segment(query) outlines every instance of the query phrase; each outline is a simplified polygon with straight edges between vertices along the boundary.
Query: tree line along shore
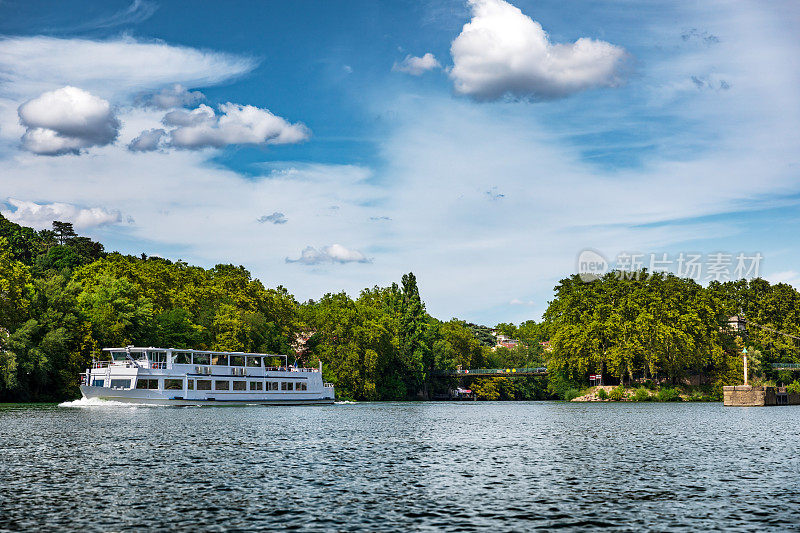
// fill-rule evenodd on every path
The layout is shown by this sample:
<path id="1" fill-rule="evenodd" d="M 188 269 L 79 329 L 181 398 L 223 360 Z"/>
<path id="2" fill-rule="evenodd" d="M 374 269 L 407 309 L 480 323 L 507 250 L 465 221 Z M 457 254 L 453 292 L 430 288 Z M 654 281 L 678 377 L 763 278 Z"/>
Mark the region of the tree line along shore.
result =
<path id="1" fill-rule="evenodd" d="M 669 274 L 608 275 L 587 284 L 576 275 L 560 280 L 541 322 L 502 323 L 490 328 L 454 318 L 445 321 L 429 316 L 412 272 L 390 286 L 365 288 L 355 298 L 341 291 L 301 303 L 284 287 L 267 288 L 242 266 L 222 264 L 206 269 L 158 257 L 134 256 L 106 252 L 102 244 L 76 234 L 71 224 L 55 221 L 52 230 L 38 231 L 13 223 L 0 215 L 0 402 L 57 401 L 79 397 L 78 376 L 103 347 L 134 345 L 285 354 L 308 367 L 323 363 L 325 380 L 335 384 L 339 398 L 358 400 L 405 400 L 433 398 L 459 385 L 469 387 L 478 399 L 502 400 L 569 399 L 606 395 L 621 400 L 650 399 L 721 399 L 721 386 L 742 383 L 742 347 L 748 346 L 752 381 L 791 383 L 797 378 L 788 371 L 773 371 L 772 363 L 800 363 L 796 340 L 764 329 L 751 329 L 746 336 L 727 327 L 729 316 L 744 315 L 752 322 L 800 337 L 800 294 L 787 284 L 772 284 L 762 279 L 710 283 L 707 287 Z M 547 366 L 547 377 L 452 378 L 440 374 L 458 368 L 515 368 Z M 617 386 L 603 393 L 587 388 L 591 374 L 603 374 L 604 383 Z M 519 341 L 514 347 L 497 346 L 496 333 Z"/>

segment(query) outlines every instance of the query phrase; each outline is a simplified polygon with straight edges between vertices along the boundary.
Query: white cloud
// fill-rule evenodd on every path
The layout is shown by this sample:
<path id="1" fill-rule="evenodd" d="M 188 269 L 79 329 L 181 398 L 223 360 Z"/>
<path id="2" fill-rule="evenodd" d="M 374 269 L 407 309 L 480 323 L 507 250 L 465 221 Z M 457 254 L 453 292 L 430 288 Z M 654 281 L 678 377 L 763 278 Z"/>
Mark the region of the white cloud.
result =
<path id="1" fill-rule="evenodd" d="M 22 139 L 24 148 L 39 155 L 61 155 L 69 153 L 76 154 L 82 150 L 94 146 L 101 146 L 111 143 L 116 139 L 120 125 L 109 102 L 75 87 L 67 86 L 57 90 L 47 92 L 34 99 L 28 101 L 19 107 L 18 113 L 21 122 L 27 129 Z"/>
<path id="2" fill-rule="evenodd" d="M 162 138 L 166 135 L 166 131 L 163 129 L 149 129 L 142 132 L 128 144 L 128 150 L 135 152 L 144 152 L 156 150 L 159 148 L 159 144 Z"/>
<path id="3" fill-rule="evenodd" d="M 15 223 L 39 229 L 50 229 L 53 221 L 72 222 L 76 229 L 80 229 L 121 223 L 122 217 L 119 211 L 110 211 L 100 207 L 82 208 L 68 203 L 54 203 L 40 204 L 33 202 L 9 198 L 8 203 L 15 210 L 3 212 L 4 216 Z"/>
<path id="4" fill-rule="evenodd" d="M 479 100 L 495 100 L 508 95 L 521 98 L 547 99 L 561 97 L 593 87 L 618 85 L 621 81 L 620 70 L 626 54 L 622 48 L 603 41 L 580 37 L 575 43 L 553 44 L 540 24 L 524 14 L 516 7 L 502 0 L 470 0 L 473 16 L 450 46 L 454 65 L 450 72 L 456 91 Z"/>
<path id="5" fill-rule="evenodd" d="M 392 68 L 393 71 L 401 72 L 416 76 L 418 76 L 428 71 L 441 67 L 439 62 L 432 53 L 427 53 L 420 57 L 407 55 L 406 58 L 399 63 L 395 62 Z"/>
<path id="6" fill-rule="evenodd" d="M 367 263 L 371 262 L 364 254 L 357 250 L 349 249 L 339 244 L 332 245 L 323 247 L 318 250 L 311 246 L 305 248 L 298 259 L 284 259 L 288 263 L 299 263 L 307 265 L 316 265 L 326 263 L 350 263 L 354 262 L 361 263 Z"/>
<path id="7" fill-rule="evenodd" d="M 178 126 L 169 132 L 169 145 L 180 148 L 195 149 L 210 147 L 220 147 L 232 144 L 291 144 L 300 142 L 309 138 L 310 132 L 306 126 L 301 123 L 289 123 L 284 119 L 273 114 L 269 110 L 247 105 L 229 103 L 219 105 L 220 114 L 216 115 L 213 109 L 208 106 L 202 105 L 192 111 L 176 110 L 166 114 L 163 121 L 166 126 Z"/>
<path id="8" fill-rule="evenodd" d="M 147 42 L 128 37 L 110 40 L 68 39 L 36 36 L 0 38 L 0 93 L 13 99 L 25 99 L 64 85 L 73 85 L 106 98 L 132 95 L 177 83 L 191 87 L 204 87 L 214 85 L 249 72 L 258 63 L 251 58 L 172 45 L 157 41 Z"/>
<path id="9" fill-rule="evenodd" d="M 788 270 L 786 271 L 778 272 L 765 277 L 769 282 L 775 284 L 780 283 L 784 283 L 788 284 L 797 289 L 800 289 L 800 272 L 792 270 Z"/>
<path id="10" fill-rule="evenodd" d="M 0 38 L 0 141 L 17 141 L 26 131 L 19 121 L 17 110 L 20 104 L 43 93 L 67 86 L 74 86 L 118 105 L 124 104 L 129 99 L 179 84 L 183 87 L 206 87 L 218 84 L 247 73 L 258 64 L 250 58 L 215 52 L 170 45 L 159 41 L 143 41 L 128 37 L 106 40 L 72 39 L 37 36 Z M 78 150 L 81 142 L 66 143 L 62 140 L 52 140 L 53 134 L 40 133 L 31 135 L 39 146 Z M 141 125 L 139 131 L 154 127 L 153 121 Z"/>
<path id="11" fill-rule="evenodd" d="M 173 84 L 154 93 L 138 99 L 143 105 L 165 110 L 194 104 L 204 99 L 205 97 L 202 92 L 196 91 L 190 91 L 180 84 Z"/>
<path id="12" fill-rule="evenodd" d="M 123 25 L 140 23 L 150 18 L 158 8 L 158 4 L 145 0 L 134 0 L 128 7 L 109 16 L 98 18 L 72 28 L 61 29 L 64 31 L 73 31 L 90 30 L 102 28 L 108 28 Z"/>
<path id="13" fill-rule="evenodd" d="M 183 127 L 194 126 L 214 121 L 216 116 L 213 108 L 201 103 L 197 108 L 191 110 L 183 109 L 176 109 L 165 114 L 161 122 L 169 126 Z"/>
<path id="14" fill-rule="evenodd" d="M 509 305 L 521 305 L 532 306 L 534 305 L 534 301 L 530 300 L 524 301 L 517 298 L 515 298 L 510 301 L 509 300 Z"/>
<path id="15" fill-rule="evenodd" d="M 284 214 L 280 212 L 275 212 L 270 215 L 264 215 L 258 218 L 258 222 L 261 223 L 269 222 L 278 225 L 287 223 L 288 221 Z"/>

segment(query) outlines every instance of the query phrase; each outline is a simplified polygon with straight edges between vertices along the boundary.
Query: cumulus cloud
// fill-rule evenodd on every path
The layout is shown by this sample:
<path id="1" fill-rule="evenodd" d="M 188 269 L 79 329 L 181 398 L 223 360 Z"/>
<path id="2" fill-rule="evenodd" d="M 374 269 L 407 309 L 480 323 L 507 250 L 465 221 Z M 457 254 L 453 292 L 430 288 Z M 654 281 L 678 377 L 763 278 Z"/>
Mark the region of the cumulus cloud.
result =
<path id="1" fill-rule="evenodd" d="M 288 220 L 283 213 L 278 212 L 274 212 L 274 213 L 270 215 L 266 215 L 259 217 L 258 222 L 261 223 L 269 222 L 277 225 L 280 224 L 285 224 Z"/>
<path id="2" fill-rule="evenodd" d="M 219 105 L 220 114 L 216 114 L 210 106 L 202 105 L 193 110 L 176 110 L 166 114 L 162 122 L 167 126 L 177 127 L 169 132 L 169 144 L 177 148 L 196 149 L 211 147 L 220 147 L 232 144 L 291 144 L 300 142 L 309 138 L 310 132 L 303 123 L 291 123 L 265 109 L 253 106 L 229 103 Z"/>
<path id="3" fill-rule="evenodd" d="M 540 24 L 521 12 L 518 8 L 502 0 L 470 0 L 472 19 L 463 28 L 451 45 L 453 64 L 450 74 L 457 92 L 481 100 L 496 100 L 506 96 L 521 98 L 548 99 L 563 97 L 590 88 L 604 86 L 616 86 L 622 81 L 621 70 L 626 54 L 622 48 L 603 41 L 580 37 L 575 43 L 553 44 Z"/>
<path id="4" fill-rule="evenodd" d="M 132 140 L 128 145 L 128 150 L 135 152 L 144 152 L 153 151 L 159 148 L 159 144 L 162 138 L 166 135 L 166 131 L 163 129 L 151 129 L 140 132 L 142 133 Z"/>
<path id="5" fill-rule="evenodd" d="M 188 105 L 192 105 L 206 98 L 203 93 L 198 91 L 190 91 L 180 84 L 173 84 L 155 93 L 142 97 L 138 98 L 139 103 L 149 107 L 166 110 Z"/>
<path id="6" fill-rule="evenodd" d="M 432 53 L 427 53 L 420 57 L 407 55 L 405 59 L 398 63 L 396 61 L 391 69 L 394 71 L 401 72 L 416 76 L 419 76 L 428 71 L 441 67 L 439 62 Z"/>
<path id="7" fill-rule="evenodd" d="M 15 210 L 4 212 L 4 216 L 10 220 L 21 225 L 28 226 L 38 229 L 49 229 L 54 220 L 73 223 L 76 228 L 80 229 L 122 223 L 122 217 L 120 212 L 107 210 L 101 207 L 82 208 L 68 203 L 51 203 L 39 204 L 34 202 L 9 198 L 8 203 Z"/>
<path id="8" fill-rule="evenodd" d="M 208 122 L 213 122 L 216 116 L 213 108 L 203 104 L 192 110 L 182 109 L 178 109 L 171 111 L 164 115 L 162 121 L 165 125 L 170 126 L 185 127 L 199 125 Z"/>
<path id="9" fill-rule="evenodd" d="M 299 263 L 309 265 L 315 265 L 327 263 L 367 263 L 372 262 L 364 254 L 359 251 L 349 249 L 339 244 L 332 245 L 323 247 L 319 250 L 311 246 L 305 248 L 298 259 L 284 259 L 288 263 Z"/>
<path id="10" fill-rule="evenodd" d="M 40 155 L 50 155 L 77 154 L 89 147 L 111 144 L 117 137 L 120 125 L 109 102 L 76 87 L 67 86 L 57 90 L 46 92 L 39 96 L 22 104 L 18 109 L 18 116 L 26 131 L 22 138 L 23 148 Z"/>

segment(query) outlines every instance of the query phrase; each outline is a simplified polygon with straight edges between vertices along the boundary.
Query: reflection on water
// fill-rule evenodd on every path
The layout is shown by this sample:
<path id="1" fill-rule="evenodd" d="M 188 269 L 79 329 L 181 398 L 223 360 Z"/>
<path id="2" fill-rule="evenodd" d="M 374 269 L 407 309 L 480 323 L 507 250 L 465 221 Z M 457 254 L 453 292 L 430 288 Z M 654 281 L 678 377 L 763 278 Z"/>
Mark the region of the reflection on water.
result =
<path id="1" fill-rule="evenodd" d="M 257 530 L 280 525 L 308 530 L 494 529 L 498 531 L 565 528 L 584 530 L 594 528 L 680 530 L 716 529 L 750 531 L 761 526 L 789 530 L 800 525 L 800 461 L 797 454 L 800 432 L 800 407 L 724 408 L 719 404 L 414 403 L 351 404 L 320 407 L 167 408 L 77 404 L 70 407 L 8 406 L 0 408 L 0 529 L 81 529 L 90 531 L 152 528 Z"/>

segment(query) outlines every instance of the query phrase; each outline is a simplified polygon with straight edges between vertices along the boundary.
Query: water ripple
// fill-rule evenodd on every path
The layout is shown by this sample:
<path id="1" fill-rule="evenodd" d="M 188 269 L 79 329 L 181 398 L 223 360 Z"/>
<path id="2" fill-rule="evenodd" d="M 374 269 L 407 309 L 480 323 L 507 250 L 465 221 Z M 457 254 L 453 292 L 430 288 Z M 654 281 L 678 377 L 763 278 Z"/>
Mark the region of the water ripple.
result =
<path id="1" fill-rule="evenodd" d="M 327 407 L 145 408 L 72 402 L 63 406 L 0 406 L 0 529 L 114 531 L 152 529 L 253 531 L 277 527 L 303 531 L 492 530 L 706 530 L 749 531 L 759 528 L 800 531 L 800 464 L 796 452 L 800 428 L 800 407 L 726 408 L 716 404 L 419 403 L 346 404 Z"/>

